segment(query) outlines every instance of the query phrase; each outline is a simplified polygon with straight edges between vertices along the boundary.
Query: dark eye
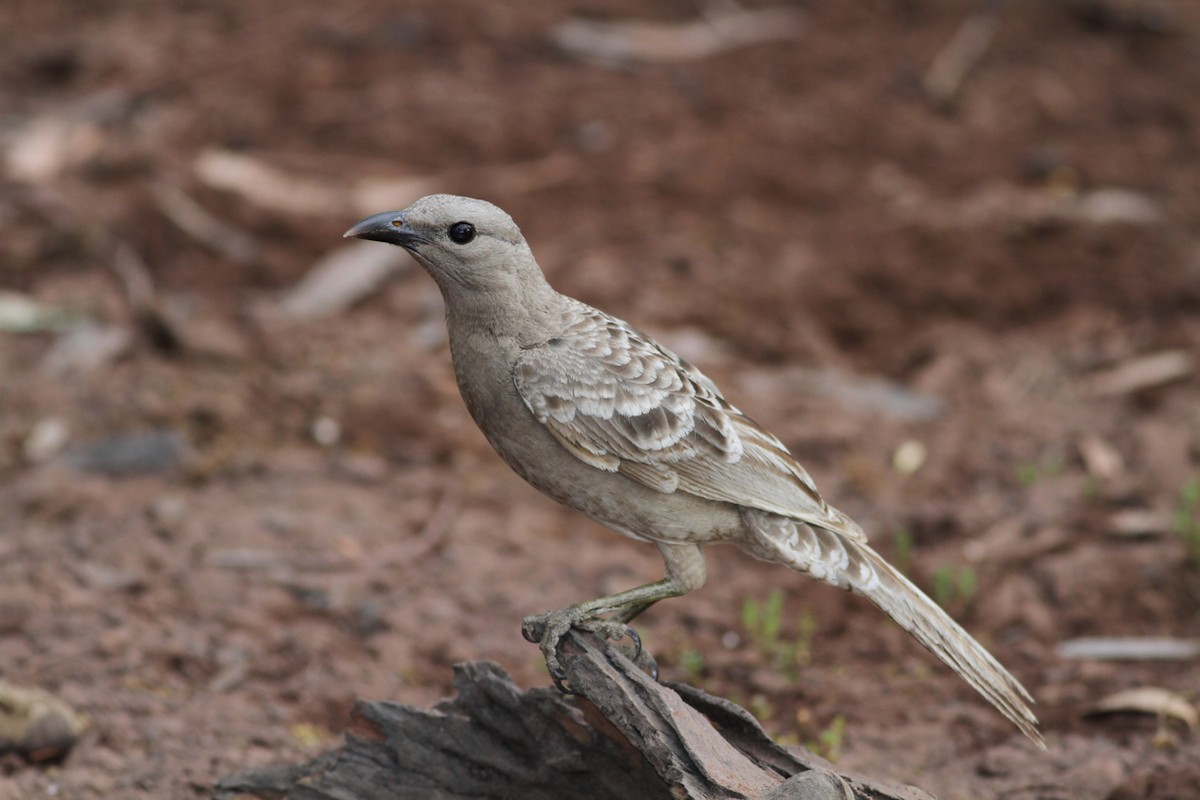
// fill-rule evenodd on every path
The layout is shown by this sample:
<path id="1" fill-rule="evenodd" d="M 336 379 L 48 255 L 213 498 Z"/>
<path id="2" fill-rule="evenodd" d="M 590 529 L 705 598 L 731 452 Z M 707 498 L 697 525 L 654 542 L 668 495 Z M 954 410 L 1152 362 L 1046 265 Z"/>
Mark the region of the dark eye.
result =
<path id="1" fill-rule="evenodd" d="M 453 224 L 449 227 L 447 232 L 450 239 L 454 242 L 461 245 L 466 244 L 473 240 L 476 234 L 475 226 L 467 222 L 458 222 Z"/>

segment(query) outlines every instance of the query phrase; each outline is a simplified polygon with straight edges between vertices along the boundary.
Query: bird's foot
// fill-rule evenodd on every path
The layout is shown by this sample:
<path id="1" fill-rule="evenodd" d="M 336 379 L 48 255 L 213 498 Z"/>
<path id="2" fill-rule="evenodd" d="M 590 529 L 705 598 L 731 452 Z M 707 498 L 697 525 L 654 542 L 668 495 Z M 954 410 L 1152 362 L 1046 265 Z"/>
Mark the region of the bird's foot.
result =
<path id="1" fill-rule="evenodd" d="M 657 681 L 659 672 L 654 659 L 643 649 L 641 639 L 636 630 L 627 624 L 602 617 L 590 616 L 586 612 L 574 606 L 564 609 L 526 617 L 522 623 L 522 634 L 526 640 L 538 644 L 543 655 L 550 675 L 556 687 L 565 694 L 572 694 L 566 684 L 567 676 L 558 656 L 558 646 L 561 639 L 572 628 L 590 632 L 604 639 L 615 641 L 627 637 L 633 642 L 633 652 L 627 654 L 640 667 L 644 669 Z"/>

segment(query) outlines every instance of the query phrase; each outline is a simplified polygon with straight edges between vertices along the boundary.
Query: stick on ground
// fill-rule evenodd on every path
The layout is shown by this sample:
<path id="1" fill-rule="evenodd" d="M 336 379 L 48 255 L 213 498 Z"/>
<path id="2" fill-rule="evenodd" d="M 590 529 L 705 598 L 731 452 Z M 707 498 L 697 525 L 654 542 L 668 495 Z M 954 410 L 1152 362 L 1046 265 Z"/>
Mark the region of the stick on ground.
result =
<path id="1" fill-rule="evenodd" d="M 933 800 L 920 790 L 844 772 L 806 750 L 783 748 L 771 740 L 746 710 L 685 684 L 657 684 L 616 649 L 588 634 L 571 631 L 562 641 L 562 660 L 577 697 L 566 698 L 550 687 L 521 691 L 501 668 L 487 661 L 456 665 L 454 681 L 458 696 L 426 710 L 385 702 L 360 701 L 343 746 L 302 765 L 254 770 L 220 780 L 214 800 L 299 800 L 514 797 L 542 800 L 567 797 L 594 800 L 757 798 L 768 800 Z"/>

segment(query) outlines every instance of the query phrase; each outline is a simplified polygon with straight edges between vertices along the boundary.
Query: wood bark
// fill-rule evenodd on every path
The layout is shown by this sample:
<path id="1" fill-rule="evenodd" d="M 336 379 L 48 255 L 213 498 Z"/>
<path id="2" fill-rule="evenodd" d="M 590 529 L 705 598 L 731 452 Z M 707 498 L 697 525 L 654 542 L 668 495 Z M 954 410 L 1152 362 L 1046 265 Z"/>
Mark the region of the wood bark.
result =
<path id="1" fill-rule="evenodd" d="M 254 770 L 220 780 L 214 800 L 440 800 L 444 798 L 503 798 L 604 800 L 754 798 L 761 800 L 932 800 L 932 796 L 916 788 L 883 782 L 844 771 L 804 749 L 785 749 L 770 739 L 747 710 L 685 684 L 659 684 L 635 666 L 622 652 L 588 634 L 572 631 L 563 641 L 560 652 L 574 696 L 564 696 L 551 687 L 521 691 L 498 665 L 485 661 L 457 665 L 453 674 L 457 695 L 427 710 L 386 702 L 359 701 L 342 746 L 304 764 Z"/>

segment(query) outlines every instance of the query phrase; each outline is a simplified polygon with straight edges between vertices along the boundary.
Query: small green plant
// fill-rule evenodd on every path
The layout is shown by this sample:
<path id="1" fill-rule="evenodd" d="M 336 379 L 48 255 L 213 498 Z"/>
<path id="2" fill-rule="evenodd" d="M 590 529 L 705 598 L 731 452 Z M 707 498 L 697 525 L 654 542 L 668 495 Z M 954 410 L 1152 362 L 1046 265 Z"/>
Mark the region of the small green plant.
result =
<path id="1" fill-rule="evenodd" d="M 1036 463 L 1027 462 L 1019 465 L 1016 470 L 1016 477 L 1021 486 L 1028 487 L 1034 485 L 1041 479 L 1041 471 Z"/>
<path id="2" fill-rule="evenodd" d="M 836 762 L 838 760 L 843 743 L 846 724 L 845 716 L 839 714 L 834 717 L 827 728 L 818 735 L 817 741 L 809 743 L 809 749 L 831 762 Z"/>
<path id="3" fill-rule="evenodd" d="M 742 609 L 742 620 L 743 626 L 754 643 L 766 652 L 773 652 L 778 649 L 783 607 L 783 592 L 777 588 L 771 592 L 763 604 L 752 598 L 748 598 L 744 601 Z"/>
<path id="4" fill-rule="evenodd" d="M 699 683 L 703 674 L 705 666 L 703 654 L 699 650 L 689 647 L 682 650 L 678 656 L 678 663 L 685 673 L 689 682 L 693 684 Z"/>
<path id="5" fill-rule="evenodd" d="M 791 679 L 796 679 L 796 669 L 809 663 L 811 656 L 811 642 L 817 626 L 815 616 L 809 611 L 802 612 L 797 623 L 797 638 L 793 641 L 786 641 L 782 638 L 784 594 L 776 588 L 763 603 L 748 597 L 742 606 L 742 624 L 752 642 L 770 661 L 776 669 L 785 670 Z"/>
<path id="6" fill-rule="evenodd" d="M 1191 478 L 1181 488 L 1179 501 L 1172 519 L 1172 528 L 1183 540 L 1186 545 L 1188 561 L 1195 569 L 1200 569 L 1200 478 Z"/>
<path id="7" fill-rule="evenodd" d="M 915 542 L 912 532 L 905 526 L 898 526 L 895 530 L 893 536 L 894 558 L 894 564 L 898 570 L 907 574 L 912 563 L 913 554 L 915 549 Z"/>
<path id="8" fill-rule="evenodd" d="M 794 652 L 791 661 L 798 667 L 807 666 L 812 660 L 812 641 L 817 628 L 817 621 L 815 616 L 810 610 L 806 609 L 799 616 L 797 636 L 793 644 Z"/>
<path id="9" fill-rule="evenodd" d="M 1025 487 L 1030 487 L 1045 479 L 1061 475 L 1065 467 L 1065 462 L 1060 454 L 1050 453 L 1043 455 L 1033 462 L 1026 462 L 1017 466 L 1016 475 L 1018 482 Z"/>
<path id="10" fill-rule="evenodd" d="M 749 704 L 749 709 L 754 716 L 761 722 L 766 722 L 770 720 L 775 716 L 776 710 L 765 694 L 757 693 L 751 697 Z"/>
<path id="11" fill-rule="evenodd" d="M 943 565 L 936 570 L 932 577 L 932 594 L 934 601 L 944 608 L 948 608 L 953 603 L 960 602 L 964 605 L 969 604 L 975 595 L 978 587 L 977 576 L 973 568 L 965 565 L 956 569 L 950 565 Z"/>

